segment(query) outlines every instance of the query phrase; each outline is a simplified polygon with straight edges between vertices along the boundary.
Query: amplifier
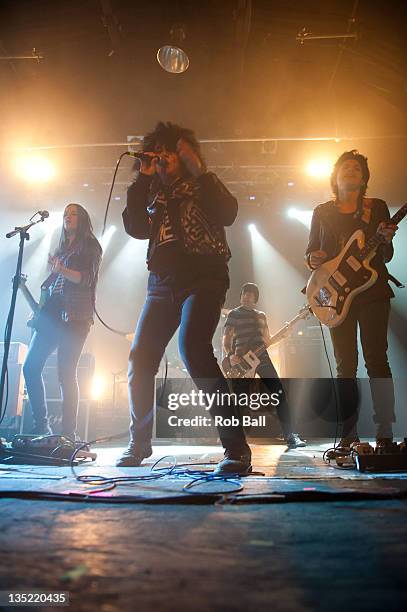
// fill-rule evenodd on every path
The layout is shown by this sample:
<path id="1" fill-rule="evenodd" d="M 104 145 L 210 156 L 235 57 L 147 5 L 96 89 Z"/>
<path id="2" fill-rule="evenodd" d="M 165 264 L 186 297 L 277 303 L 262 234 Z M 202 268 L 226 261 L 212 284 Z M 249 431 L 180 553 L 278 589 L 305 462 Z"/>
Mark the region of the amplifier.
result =
<path id="1" fill-rule="evenodd" d="M 11 342 L 10 344 L 8 362 L 10 364 L 18 364 L 22 365 L 24 362 L 26 354 L 28 349 L 27 345 L 19 342 Z M 2 361 L 4 353 L 4 344 L 2 341 L 0 344 L 0 362 Z"/>
<path id="2" fill-rule="evenodd" d="M 24 396 L 24 381 L 21 364 L 14 363 L 8 364 L 8 388 L 6 412 L 6 418 L 12 419 L 22 415 L 22 408 Z M 4 426 L 4 420 L 3 423 L 0 427 Z"/>
<path id="3" fill-rule="evenodd" d="M 329 376 L 329 369 L 324 351 L 323 342 L 321 337 L 310 337 L 303 335 L 298 335 L 285 339 L 280 345 L 280 376 L 287 378 L 317 378 Z"/>

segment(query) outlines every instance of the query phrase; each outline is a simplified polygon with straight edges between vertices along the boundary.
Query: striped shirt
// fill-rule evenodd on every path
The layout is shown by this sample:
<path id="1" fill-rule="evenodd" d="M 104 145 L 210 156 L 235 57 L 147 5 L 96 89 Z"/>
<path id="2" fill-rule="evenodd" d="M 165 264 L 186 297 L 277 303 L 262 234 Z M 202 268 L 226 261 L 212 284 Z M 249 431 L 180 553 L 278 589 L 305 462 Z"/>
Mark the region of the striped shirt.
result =
<path id="1" fill-rule="evenodd" d="M 226 320 L 225 327 L 232 327 L 234 331 L 232 350 L 239 355 L 243 355 L 247 350 L 255 348 L 263 343 L 263 333 L 267 326 L 267 321 L 265 313 L 260 311 L 240 306 L 230 311 Z"/>

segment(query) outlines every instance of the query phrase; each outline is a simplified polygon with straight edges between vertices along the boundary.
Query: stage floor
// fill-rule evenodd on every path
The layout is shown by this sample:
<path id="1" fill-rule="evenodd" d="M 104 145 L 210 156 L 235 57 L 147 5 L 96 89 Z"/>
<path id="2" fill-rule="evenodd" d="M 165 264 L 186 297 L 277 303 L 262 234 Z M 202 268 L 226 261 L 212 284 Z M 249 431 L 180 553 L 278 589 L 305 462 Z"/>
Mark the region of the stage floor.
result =
<path id="1" fill-rule="evenodd" d="M 200 476 L 199 472 L 210 474 L 216 464 L 222 457 L 222 449 L 218 446 L 188 446 L 177 444 L 153 446 L 153 455 L 138 468 L 114 468 L 116 458 L 121 454 L 123 447 L 92 447 L 98 458 L 93 462 L 75 467 L 74 474 L 69 467 L 14 465 L 0 464 L 0 496 L 22 493 L 65 495 L 74 497 L 88 496 L 100 501 L 124 498 L 129 502 L 155 501 L 189 503 L 193 494 L 202 495 L 200 503 L 214 503 L 213 495 L 226 494 L 224 503 L 258 501 L 261 496 L 266 501 L 278 501 L 278 495 L 286 495 L 286 501 L 291 500 L 290 495 L 294 493 L 312 498 L 325 493 L 351 496 L 357 492 L 390 496 L 402 495 L 407 489 L 407 473 L 362 473 L 353 468 L 339 468 L 334 461 L 328 464 L 323 460 L 323 452 L 332 446 L 332 441 L 318 440 L 308 444 L 305 448 L 290 450 L 283 444 L 266 445 L 262 444 L 251 444 L 253 455 L 253 473 L 235 483 L 214 480 L 191 482 Z M 104 484 L 104 479 L 132 477 L 132 482 L 120 481 L 111 489 L 111 483 Z M 94 477 L 94 482 L 80 482 L 76 477 Z M 161 459 L 152 472 L 151 468 Z M 152 473 L 155 479 L 148 480 Z M 185 473 L 185 469 L 196 473 Z M 175 470 L 168 472 L 175 465 Z"/>
<path id="2" fill-rule="evenodd" d="M 212 495 L 226 490 L 228 483 L 207 483 L 204 495 L 187 494 L 182 488 L 191 478 L 173 475 L 154 481 L 140 481 L 100 493 L 92 493 L 97 486 L 76 482 L 68 468 L 15 466 L 16 472 L 0 464 L 0 545 L 2 552 L 0 590 L 68 591 L 74 612 L 153 612 L 216 611 L 334 612 L 344 610 L 399 612 L 406 597 L 407 505 L 405 496 L 407 482 L 405 474 L 367 475 L 337 469 L 322 462 L 322 453 L 330 443 L 319 441 L 303 449 L 287 451 L 284 445 L 253 445 L 253 469 L 266 475 L 241 478 L 242 491 L 228 495 Z M 119 469 L 111 466 L 123 447 L 97 448 L 97 463 L 77 468 L 77 472 L 108 477 L 146 475 L 152 462 L 166 454 L 176 455 L 178 463 L 205 463 L 207 468 L 222 457 L 218 447 L 161 446 L 154 447 L 154 455 L 146 467 Z"/>

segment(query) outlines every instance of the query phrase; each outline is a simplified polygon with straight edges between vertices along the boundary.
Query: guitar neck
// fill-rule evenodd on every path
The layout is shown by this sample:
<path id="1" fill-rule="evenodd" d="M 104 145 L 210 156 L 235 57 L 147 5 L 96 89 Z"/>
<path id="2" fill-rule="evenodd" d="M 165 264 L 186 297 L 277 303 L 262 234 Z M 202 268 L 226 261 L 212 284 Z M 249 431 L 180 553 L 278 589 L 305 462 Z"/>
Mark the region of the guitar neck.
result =
<path id="1" fill-rule="evenodd" d="M 294 324 L 303 319 L 308 317 L 311 311 L 308 307 L 306 310 L 302 311 L 298 314 L 281 328 L 271 337 L 269 342 L 261 345 L 252 352 L 258 357 L 271 346 L 282 340 Z"/>
<path id="2" fill-rule="evenodd" d="M 384 239 L 382 235 L 376 232 L 367 242 L 364 247 L 360 252 L 361 259 L 364 259 L 378 248 L 378 246 L 384 242 Z M 389 221 L 390 224 L 398 225 L 402 219 L 406 216 L 407 212 L 407 202 L 397 211 Z"/>
<path id="3" fill-rule="evenodd" d="M 26 286 L 27 285 L 20 285 L 20 288 L 24 296 L 30 307 L 33 311 L 37 310 L 39 305 L 38 304 L 29 290 Z"/>

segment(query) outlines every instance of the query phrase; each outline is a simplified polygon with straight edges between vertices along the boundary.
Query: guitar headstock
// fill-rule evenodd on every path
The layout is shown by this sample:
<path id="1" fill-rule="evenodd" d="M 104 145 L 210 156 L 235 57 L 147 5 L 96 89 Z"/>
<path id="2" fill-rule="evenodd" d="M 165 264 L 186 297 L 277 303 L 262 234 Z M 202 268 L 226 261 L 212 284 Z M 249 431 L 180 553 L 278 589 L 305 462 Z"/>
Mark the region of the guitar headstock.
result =
<path id="1" fill-rule="evenodd" d="M 300 318 L 305 320 L 306 319 L 313 315 L 313 312 L 311 308 L 308 304 L 305 304 L 300 310 L 298 315 L 299 317 Z"/>

